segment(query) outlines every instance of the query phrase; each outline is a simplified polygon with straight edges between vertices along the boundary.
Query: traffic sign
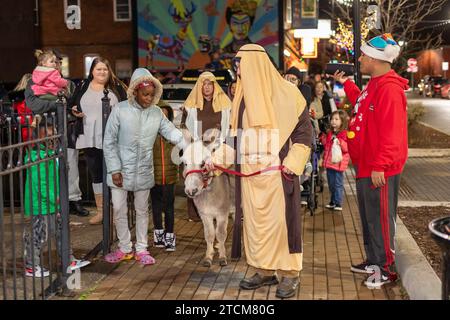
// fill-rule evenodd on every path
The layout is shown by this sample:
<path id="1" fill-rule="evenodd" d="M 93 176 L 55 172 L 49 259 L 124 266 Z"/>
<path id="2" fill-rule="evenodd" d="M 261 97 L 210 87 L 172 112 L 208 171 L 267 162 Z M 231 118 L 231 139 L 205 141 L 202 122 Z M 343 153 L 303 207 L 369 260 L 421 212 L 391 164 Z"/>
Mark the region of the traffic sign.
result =
<path id="1" fill-rule="evenodd" d="M 418 66 L 417 65 L 417 60 L 413 58 L 409 58 L 411 59 L 408 59 L 407 64 L 408 62 L 408 67 Z"/>

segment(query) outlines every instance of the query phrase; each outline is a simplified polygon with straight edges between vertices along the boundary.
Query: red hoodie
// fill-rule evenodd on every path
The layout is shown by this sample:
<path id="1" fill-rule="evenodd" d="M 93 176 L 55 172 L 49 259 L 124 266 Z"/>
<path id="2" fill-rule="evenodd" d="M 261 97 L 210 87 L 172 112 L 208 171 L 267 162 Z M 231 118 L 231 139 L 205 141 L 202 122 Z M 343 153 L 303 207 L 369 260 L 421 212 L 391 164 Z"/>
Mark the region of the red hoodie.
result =
<path id="1" fill-rule="evenodd" d="M 344 89 L 348 98 L 354 107 L 349 125 L 348 136 L 348 145 L 350 156 L 354 165 L 357 166 L 357 178 L 371 177 L 372 171 L 384 172 L 386 178 L 401 173 L 407 158 L 408 149 L 407 132 L 407 105 L 404 90 L 408 89 L 408 80 L 401 77 L 392 70 L 382 76 L 371 78 L 366 88 L 361 92 L 353 82 L 347 80 L 344 84 Z"/>

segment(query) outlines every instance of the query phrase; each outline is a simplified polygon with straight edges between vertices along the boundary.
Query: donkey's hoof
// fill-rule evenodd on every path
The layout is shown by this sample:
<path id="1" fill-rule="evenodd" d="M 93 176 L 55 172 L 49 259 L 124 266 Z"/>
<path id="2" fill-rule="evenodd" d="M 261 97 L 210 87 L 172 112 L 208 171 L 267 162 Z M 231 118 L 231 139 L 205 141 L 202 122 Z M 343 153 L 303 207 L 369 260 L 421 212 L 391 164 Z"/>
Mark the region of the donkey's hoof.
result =
<path id="1" fill-rule="evenodd" d="M 227 258 L 225 257 L 221 258 L 219 258 L 219 265 L 222 266 L 226 266 L 227 264 Z"/>
<path id="2" fill-rule="evenodd" d="M 205 258 L 202 263 L 203 266 L 206 267 L 211 267 L 212 263 L 212 260 L 208 258 Z"/>

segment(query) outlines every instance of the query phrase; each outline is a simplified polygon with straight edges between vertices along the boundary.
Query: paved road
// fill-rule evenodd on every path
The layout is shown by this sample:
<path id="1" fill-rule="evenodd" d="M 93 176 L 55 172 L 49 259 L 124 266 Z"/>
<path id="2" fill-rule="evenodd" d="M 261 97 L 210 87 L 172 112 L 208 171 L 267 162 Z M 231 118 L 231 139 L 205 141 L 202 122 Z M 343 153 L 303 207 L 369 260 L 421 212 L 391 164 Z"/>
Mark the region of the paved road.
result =
<path id="1" fill-rule="evenodd" d="M 421 121 L 449 135 L 450 135 L 450 100 L 446 99 L 436 98 L 419 98 L 419 96 L 408 93 L 407 95 L 409 103 L 414 102 L 422 102 L 425 108 L 426 112 Z"/>

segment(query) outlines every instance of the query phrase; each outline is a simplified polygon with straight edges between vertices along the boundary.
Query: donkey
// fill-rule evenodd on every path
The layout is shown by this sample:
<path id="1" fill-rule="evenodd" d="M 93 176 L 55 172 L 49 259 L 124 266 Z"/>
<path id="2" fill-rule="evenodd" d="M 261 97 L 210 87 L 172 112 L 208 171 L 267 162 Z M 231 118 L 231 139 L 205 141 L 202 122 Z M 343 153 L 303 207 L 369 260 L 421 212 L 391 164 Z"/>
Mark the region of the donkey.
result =
<path id="1" fill-rule="evenodd" d="M 202 265 L 209 268 L 212 264 L 214 253 L 214 242 L 216 238 L 218 242 L 219 262 L 220 266 L 227 266 L 227 261 L 225 243 L 227 236 L 227 232 L 228 218 L 231 206 L 231 201 L 230 194 L 231 190 L 230 179 L 225 173 L 215 177 L 213 172 L 206 172 L 202 171 L 205 160 L 211 156 L 214 146 L 218 146 L 214 142 L 215 138 L 213 137 L 211 142 L 196 141 L 189 144 L 183 152 L 181 160 L 184 164 L 185 192 L 192 199 L 197 208 L 204 227 L 204 234 L 207 246 L 205 257 Z M 216 225 L 214 228 L 214 220 L 216 220 Z"/>

